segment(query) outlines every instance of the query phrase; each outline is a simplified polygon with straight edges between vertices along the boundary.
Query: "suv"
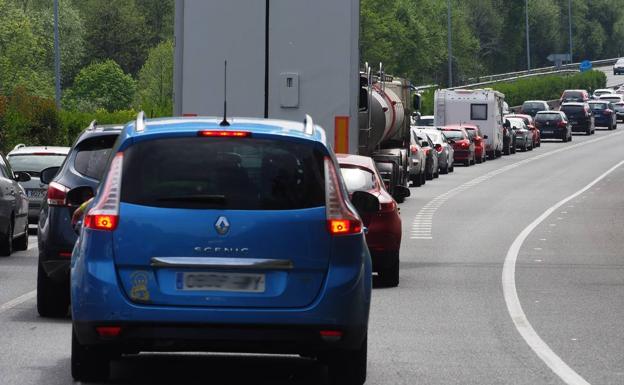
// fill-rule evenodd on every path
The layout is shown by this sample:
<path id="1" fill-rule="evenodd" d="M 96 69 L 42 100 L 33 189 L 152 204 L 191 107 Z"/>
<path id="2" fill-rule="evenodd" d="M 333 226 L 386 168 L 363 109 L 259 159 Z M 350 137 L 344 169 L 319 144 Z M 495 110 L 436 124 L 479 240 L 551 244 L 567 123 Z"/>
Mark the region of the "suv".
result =
<path id="1" fill-rule="evenodd" d="M 28 246 L 28 200 L 25 192 L 23 188 L 18 182 L 26 182 L 30 180 L 28 173 L 18 172 L 14 173 L 10 165 L 2 153 L 0 151 L 0 256 L 8 256 L 12 253 L 13 249 L 22 250 L 26 250 Z"/>
<path id="2" fill-rule="evenodd" d="M 560 139 L 564 142 L 571 141 L 572 137 L 571 127 L 565 113 L 560 111 L 543 111 L 536 114 L 534 123 L 536 127 L 540 132 L 540 137 L 543 139 L 553 138 L 554 139 Z"/>
<path id="3" fill-rule="evenodd" d="M 62 167 L 52 167 L 42 170 L 40 176 L 42 183 L 48 184 L 48 189 L 42 204 L 38 224 L 38 246 L 39 254 L 37 280 L 37 310 L 40 315 L 46 317 L 61 317 L 67 314 L 69 303 L 69 267 L 71 254 L 77 237 L 71 226 L 71 220 L 75 207 L 69 206 L 65 195 L 72 187 L 83 186 L 97 187 L 105 167 L 109 153 L 123 126 L 119 125 L 98 126 L 96 122 L 92 122 L 90 126 L 81 134 L 72 147 Z"/>
<path id="4" fill-rule="evenodd" d="M 546 101 L 540 100 L 530 100 L 524 102 L 521 107 L 520 112 L 522 114 L 530 115 L 531 117 L 535 117 L 536 114 L 541 111 L 550 111 L 550 106 Z"/>
<path id="5" fill-rule="evenodd" d="M 561 105 L 562 104 L 568 102 L 580 102 L 582 103 L 590 101 L 589 93 L 585 90 L 576 89 L 578 90 L 566 90 L 563 92 L 559 101 Z"/>
<path id="6" fill-rule="evenodd" d="M 572 128 L 572 132 L 582 132 L 591 135 L 595 133 L 595 121 L 593 113 L 588 103 L 574 102 L 570 102 L 561 104 L 560 111 L 565 113 Z"/>
<path id="7" fill-rule="evenodd" d="M 380 211 L 380 202 L 374 195 L 361 191 L 349 198 L 336 158 L 325 141 L 325 132 L 307 117 L 304 123 L 264 119 L 234 119 L 229 122 L 214 118 L 176 118 L 145 120 L 141 112 L 136 121 L 127 125 L 113 149 L 103 181 L 87 209 L 72 258 L 71 287 L 73 331 L 71 365 L 75 380 L 94 380 L 109 377 L 109 360 L 122 354 L 134 354 L 144 351 L 215 351 L 301 354 L 326 361 L 333 382 L 341 384 L 363 384 L 366 376 L 368 322 L 372 282 L 371 261 L 358 208 L 363 214 Z M 90 185 L 69 190 L 68 201 L 78 205 L 91 189 Z"/>
<path id="8" fill-rule="evenodd" d="M 51 167 L 60 167 L 69 152 L 70 147 L 26 146 L 20 143 L 6 156 L 13 170 L 28 173 L 31 177 L 30 181 L 20 183 L 25 190 L 29 201 L 29 209 L 28 220 L 29 224 L 36 224 L 38 220 L 41 203 L 46 193 L 48 186 L 40 181 L 40 174 L 42 170 Z"/>

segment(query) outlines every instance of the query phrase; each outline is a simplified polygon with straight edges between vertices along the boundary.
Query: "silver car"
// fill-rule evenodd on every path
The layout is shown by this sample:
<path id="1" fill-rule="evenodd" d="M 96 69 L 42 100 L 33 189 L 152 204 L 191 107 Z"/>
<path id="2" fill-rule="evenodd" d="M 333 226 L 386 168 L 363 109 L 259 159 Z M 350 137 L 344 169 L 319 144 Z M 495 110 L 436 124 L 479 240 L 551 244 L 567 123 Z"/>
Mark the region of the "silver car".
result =
<path id="1" fill-rule="evenodd" d="M 438 157 L 439 174 L 446 174 L 454 171 L 454 150 L 451 144 L 449 144 L 448 139 L 444 136 L 443 132 L 434 127 L 429 129 L 421 129 L 430 139 L 433 143 Z"/>
<path id="2" fill-rule="evenodd" d="M 31 178 L 29 181 L 20 183 L 25 190 L 29 203 L 28 222 L 31 224 L 36 224 L 38 220 L 41 203 L 46 195 L 48 186 L 40 181 L 39 177 L 42 170 L 51 167 L 56 167 L 61 165 L 65 159 L 70 149 L 69 147 L 26 146 L 20 143 L 6 156 L 14 172 L 25 172 L 29 174 Z"/>
<path id="3" fill-rule="evenodd" d="M 512 117 L 506 119 L 510 122 L 511 128 L 516 132 L 516 147 L 524 151 L 533 150 L 534 134 L 527 126 L 523 118 L 510 118 Z"/>
<path id="4" fill-rule="evenodd" d="M 616 114 L 617 120 L 621 120 L 624 121 L 624 95 L 620 94 L 615 94 L 604 94 L 599 97 L 599 100 L 603 101 L 607 101 L 613 104 L 614 109 Z"/>

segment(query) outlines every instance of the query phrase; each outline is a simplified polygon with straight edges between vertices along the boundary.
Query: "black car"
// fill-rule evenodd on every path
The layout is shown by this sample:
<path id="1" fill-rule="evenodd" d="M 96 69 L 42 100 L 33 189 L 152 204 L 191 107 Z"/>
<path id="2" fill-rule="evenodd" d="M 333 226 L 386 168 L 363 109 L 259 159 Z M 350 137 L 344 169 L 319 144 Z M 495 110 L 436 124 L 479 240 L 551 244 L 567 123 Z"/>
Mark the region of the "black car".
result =
<path id="1" fill-rule="evenodd" d="M 558 111 L 543 111 L 536 114 L 534 123 L 536 128 L 540 130 L 540 135 L 541 139 L 561 139 L 563 142 L 572 141 L 571 127 L 564 112 Z"/>
<path id="2" fill-rule="evenodd" d="M 560 111 L 565 113 L 568 119 L 572 129 L 572 132 L 582 132 L 591 135 L 595 133 L 595 120 L 591 109 L 588 103 L 578 102 L 569 102 L 561 104 Z"/>
<path id="3" fill-rule="evenodd" d="M 20 172 L 14 173 L 4 155 L 0 152 L 0 256 L 8 256 L 12 253 L 13 249 L 20 250 L 26 250 L 28 246 L 28 201 L 25 190 L 17 182 L 25 182 L 30 180 L 30 176 L 26 173 Z"/>
<path id="4" fill-rule="evenodd" d="M 38 223 L 38 244 L 39 254 L 37 284 L 37 310 L 42 317 L 59 317 L 67 314 L 69 302 L 69 268 L 71 255 L 77 236 L 72 227 L 72 215 L 76 208 L 67 204 L 66 195 L 70 189 L 80 186 L 88 186 L 95 190 L 105 169 L 109 154 L 123 127 L 119 125 L 108 125 L 98 126 L 94 121 L 79 137 L 71 148 L 66 160 L 61 167 L 51 167 L 42 171 L 40 177 L 41 181 L 48 184 L 47 194 L 43 201 Z"/>

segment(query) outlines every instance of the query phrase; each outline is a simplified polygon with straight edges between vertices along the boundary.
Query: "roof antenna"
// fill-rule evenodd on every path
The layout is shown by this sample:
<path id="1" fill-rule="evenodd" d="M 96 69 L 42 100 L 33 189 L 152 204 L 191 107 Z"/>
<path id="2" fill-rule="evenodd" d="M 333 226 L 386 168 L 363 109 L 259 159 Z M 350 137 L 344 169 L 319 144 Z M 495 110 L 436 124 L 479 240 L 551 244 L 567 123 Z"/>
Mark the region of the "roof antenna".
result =
<path id="1" fill-rule="evenodd" d="M 225 60 L 224 63 L 224 108 L 223 119 L 220 123 L 219 126 L 224 127 L 230 126 L 230 124 L 227 120 L 227 60 Z"/>

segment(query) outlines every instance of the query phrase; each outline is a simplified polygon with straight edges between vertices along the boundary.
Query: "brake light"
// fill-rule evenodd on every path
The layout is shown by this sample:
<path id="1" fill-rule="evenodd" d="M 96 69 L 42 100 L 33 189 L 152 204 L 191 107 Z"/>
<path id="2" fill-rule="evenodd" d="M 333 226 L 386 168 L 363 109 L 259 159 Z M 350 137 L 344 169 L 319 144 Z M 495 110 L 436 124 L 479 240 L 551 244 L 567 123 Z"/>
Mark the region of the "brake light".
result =
<path id="1" fill-rule="evenodd" d="M 609 109 L 605 109 L 603 112 L 603 115 L 612 115 L 613 111 Z"/>
<path id="2" fill-rule="evenodd" d="M 326 200 L 326 215 L 328 231 L 333 235 L 345 235 L 362 233 L 362 222 L 354 209 L 343 193 L 333 161 L 327 156 L 324 161 Z"/>
<path id="3" fill-rule="evenodd" d="M 56 182 L 51 182 L 48 186 L 47 197 L 47 201 L 48 205 L 53 206 L 66 206 L 66 195 L 69 190 L 70 189 Z"/>
<path id="4" fill-rule="evenodd" d="M 111 163 L 109 172 L 104 183 L 101 197 L 94 206 L 87 214 L 84 221 L 84 227 L 97 230 L 112 231 L 116 229 L 119 221 L 119 210 L 121 186 L 123 162 L 123 152 L 118 152 L 113 159 Z"/>
<path id="5" fill-rule="evenodd" d="M 435 148 L 437 152 L 441 152 L 443 151 L 443 147 L 442 145 L 438 143 L 439 144 L 436 144 Z"/>
<path id="6" fill-rule="evenodd" d="M 203 137 L 247 137 L 251 136 L 251 132 L 245 131 L 231 131 L 223 130 L 219 131 L 211 130 L 203 130 L 198 132 L 198 136 Z"/>
<path id="7" fill-rule="evenodd" d="M 466 139 L 463 140 L 459 142 L 461 147 L 464 148 L 468 148 L 470 146 L 470 142 Z"/>
<path id="8" fill-rule="evenodd" d="M 394 211 L 397 207 L 397 205 L 395 201 L 393 199 L 391 202 L 385 203 L 381 203 L 380 206 L 380 212 L 389 212 Z"/>
<path id="9" fill-rule="evenodd" d="M 122 328 L 119 326 L 100 326 L 95 328 L 97 332 L 100 337 L 116 337 L 120 335 L 121 333 Z"/>
<path id="10" fill-rule="evenodd" d="M 566 122 L 562 121 L 561 120 L 558 124 L 558 127 L 562 128 L 566 128 L 567 126 Z"/>
<path id="11" fill-rule="evenodd" d="M 338 330 L 321 330 L 319 333 L 321 337 L 324 341 L 333 342 L 338 341 L 342 338 L 343 334 L 343 332 Z"/>
<path id="12" fill-rule="evenodd" d="M 411 154 L 416 154 L 418 151 L 418 147 L 415 145 L 410 145 L 410 150 Z"/>

